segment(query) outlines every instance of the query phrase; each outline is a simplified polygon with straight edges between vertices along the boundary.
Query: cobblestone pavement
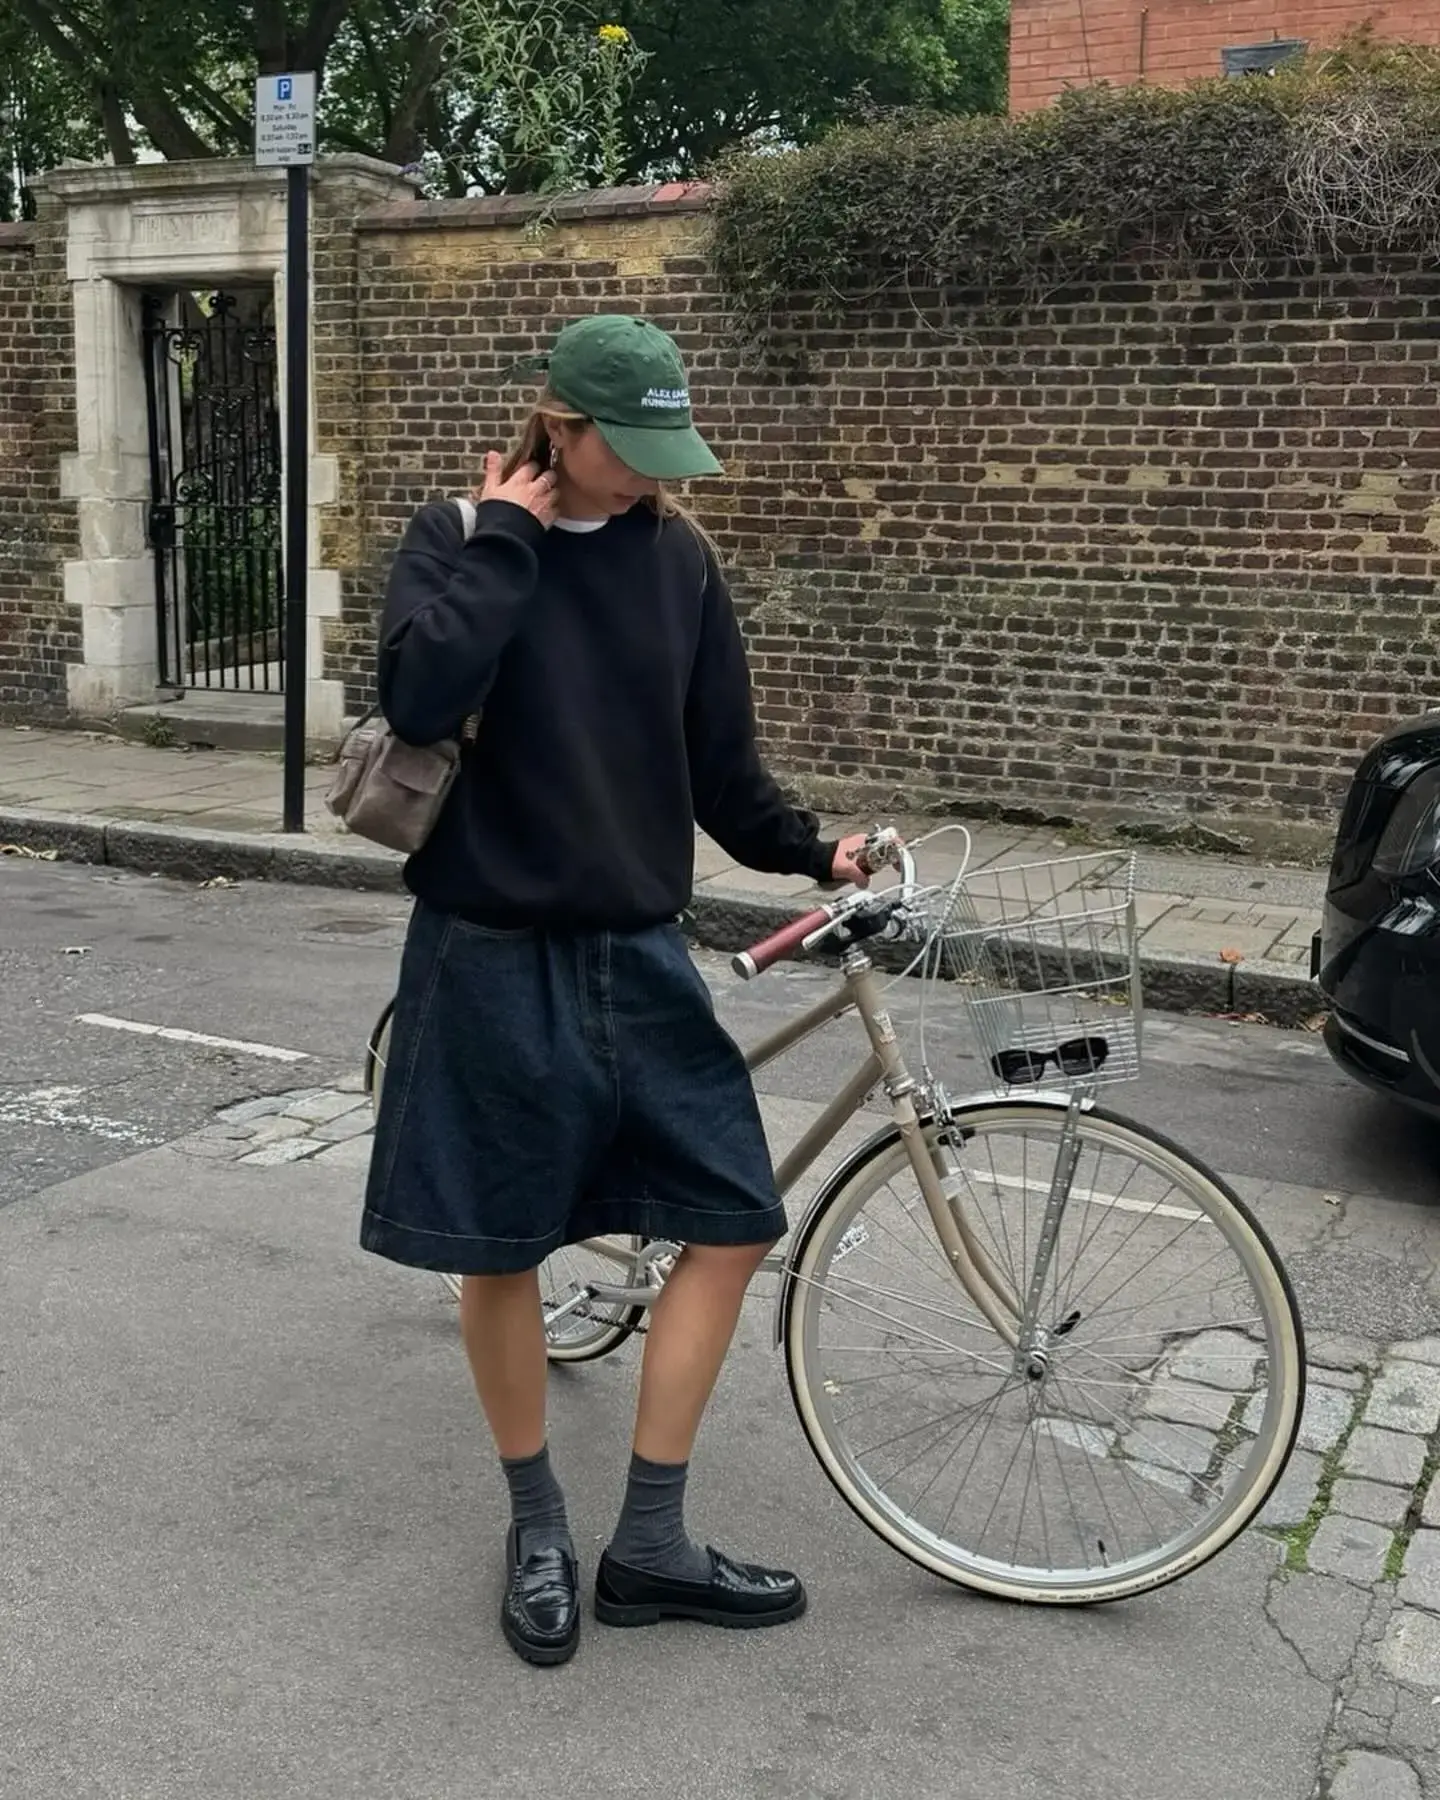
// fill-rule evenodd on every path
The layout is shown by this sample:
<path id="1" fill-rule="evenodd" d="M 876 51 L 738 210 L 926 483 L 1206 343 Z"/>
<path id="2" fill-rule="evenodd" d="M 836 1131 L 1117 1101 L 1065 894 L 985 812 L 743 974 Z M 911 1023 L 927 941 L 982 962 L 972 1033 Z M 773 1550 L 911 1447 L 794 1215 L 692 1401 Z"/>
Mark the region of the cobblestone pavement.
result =
<path id="1" fill-rule="evenodd" d="M 1440 1800 L 1440 1481 L 1440 1335 L 1391 1342 L 1321 1332 L 1308 1343 L 1308 1390 L 1296 1450 L 1256 1526 L 1275 1541 L 1277 1564 L 1266 1598 L 1267 1617 L 1309 1675 L 1333 1688 L 1335 1704 L 1314 1800 Z M 330 1087 L 301 1089 L 233 1105 L 175 1147 L 196 1158 L 223 1160 L 260 1171 L 309 1159 L 363 1170 L 369 1158 L 371 1110 L 359 1076 Z M 1246 1341 L 1222 1330 L 1199 1335 L 1171 1371 L 1190 1388 L 1214 1388 L 1218 1397 L 1244 1393 L 1249 1375 L 1237 1370 Z"/>
<path id="2" fill-rule="evenodd" d="M 252 1099 L 219 1111 L 213 1124 L 180 1141 L 179 1148 L 192 1155 L 267 1169 L 312 1158 L 361 1169 L 369 1164 L 372 1111 L 359 1076 L 343 1078 L 334 1088 L 308 1088 Z"/>

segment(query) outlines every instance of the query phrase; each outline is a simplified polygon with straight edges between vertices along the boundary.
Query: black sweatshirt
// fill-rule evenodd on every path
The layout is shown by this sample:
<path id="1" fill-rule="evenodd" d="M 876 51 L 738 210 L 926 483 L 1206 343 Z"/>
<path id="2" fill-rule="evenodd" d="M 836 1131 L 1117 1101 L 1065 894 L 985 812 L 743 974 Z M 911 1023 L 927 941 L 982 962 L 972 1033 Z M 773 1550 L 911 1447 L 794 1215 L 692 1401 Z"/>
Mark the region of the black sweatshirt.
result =
<path id="1" fill-rule="evenodd" d="M 715 561 L 684 520 L 661 521 L 643 504 L 594 532 L 548 531 L 523 508 L 496 500 L 480 506 L 476 534 L 464 545 L 459 510 L 447 502 L 422 507 L 405 533 L 390 576 L 381 626 L 378 693 L 385 716 L 400 739 L 421 746 L 454 735 L 483 701 L 482 722 L 432 836 L 405 867 L 407 886 L 430 905 L 490 924 L 628 930 L 675 918 L 691 897 L 696 822 L 736 860 L 756 870 L 829 880 L 835 846 L 820 842 L 815 818 L 790 806 L 758 758 L 746 655 L 729 594 Z"/>

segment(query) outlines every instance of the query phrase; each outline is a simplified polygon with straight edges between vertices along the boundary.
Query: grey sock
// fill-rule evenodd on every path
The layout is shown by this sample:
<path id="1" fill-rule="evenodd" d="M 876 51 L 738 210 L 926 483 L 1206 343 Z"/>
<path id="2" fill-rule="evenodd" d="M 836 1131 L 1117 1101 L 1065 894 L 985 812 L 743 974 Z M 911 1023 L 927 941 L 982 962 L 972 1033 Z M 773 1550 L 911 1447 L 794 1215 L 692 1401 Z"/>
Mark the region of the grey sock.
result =
<path id="1" fill-rule="evenodd" d="M 705 1581 L 711 1576 L 709 1556 L 689 1538 L 684 1528 L 683 1510 L 688 1464 L 657 1464 L 633 1453 L 624 1504 L 608 1554 L 629 1566 L 678 1579 Z"/>
<path id="2" fill-rule="evenodd" d="M 521 1561 L 538 1550 L 560 1547 L 573 1556 L 573 1544 L 569 1530 L 563 1493 L 552 1471 L 547 1445 L 534 1456 L 522 1459 L 501 1459 L 510 1492 L 513 1521 L 517 1529 L 518 1551 Z"/>

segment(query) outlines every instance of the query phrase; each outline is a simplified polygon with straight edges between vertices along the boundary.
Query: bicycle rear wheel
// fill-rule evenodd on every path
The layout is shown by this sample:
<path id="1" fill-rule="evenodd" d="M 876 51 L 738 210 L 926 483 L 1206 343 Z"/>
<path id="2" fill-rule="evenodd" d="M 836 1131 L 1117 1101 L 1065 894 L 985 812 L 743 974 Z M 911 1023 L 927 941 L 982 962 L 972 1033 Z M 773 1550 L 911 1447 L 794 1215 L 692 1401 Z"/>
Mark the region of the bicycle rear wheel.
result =
<path id="1" fill-rule="evenodd" d="M 1261 1507 L 1285 1468 L 1298 1428 L 1304 1391 L 1303 1333 L 1289 1281 L 1260 1225 L 1222 1181 L 1161 1136 L 1097 1109 L 1080 1114 L 1078 1150 L 1054 1252 L 1039 1291 L 1039 1336 L 1022 1356 L 1001 1340 L 950 1270 L 899 1134 L 889 1136 L 818 1201 L 792 1253 L 781 1321 L 792 1393 L 809 1442 L 835 1486 L 862 1519 L 903 1555 L 953 1582 L 1007 1598 L 1058 1605 L 1109 1601 L 1155 1589 L 1199 1566 L 1234 1539 Z M 1022 1301 L 1031 1289 L 1039 1236 L 1065 1131 L 1066 1108 L 1035 1100 L 974 1104 L 931 1138 L 949 1199 Z"/>
<path id="2" fill-rule="evenodd" d="M 602 1255 L 579 1246 L 563 1247 L 540 1265 L 539 1278 L 549 1360 L 556 1362 L 576 1363 L 596 1360 L 610 1353 L 640 1326 L 645 1308 L 600 1301 L 591 1296 L 588 1284 L 602 1280 L 618 1286 L 625 1278 L 621 1268 L 626 1255 L 643 1247 L 639 1238 L 608 1240 L 613 1255 Z M 389 1057 L 394 1000 L 384 1007 L 368 1039 L 363 1072 L 365 1090 L 376 1116 L 378 1112 Z M 446 1273 L 439 1278 L 456 1298 L 460 1292 L 460 1278 Z"/>

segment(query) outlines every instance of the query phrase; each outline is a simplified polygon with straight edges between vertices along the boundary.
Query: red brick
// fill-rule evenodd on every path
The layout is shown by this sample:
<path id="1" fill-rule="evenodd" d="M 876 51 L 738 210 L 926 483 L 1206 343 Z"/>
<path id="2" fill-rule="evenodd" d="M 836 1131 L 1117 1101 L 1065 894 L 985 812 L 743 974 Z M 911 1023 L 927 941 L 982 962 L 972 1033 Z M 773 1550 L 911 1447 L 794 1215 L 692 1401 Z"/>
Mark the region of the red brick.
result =
<path id="1" fill-rule="evenodd" d="M 62 561 L 78 554 L 75 508 L 59 500 L 60 455 L 75 448 L 74 352 L 70 292 L 65 279 L 63 220 L 51 213 L 35 224 L 0 225 L 0 456 L 0 712 L 35 719 L 62 717 L 67 703 L 67 669 L 80 655 L 78 614 L 64 603 Z"/>
<path id="2" fill-rule="evenodd" d="M 1101 81 L 1122 86 L 1142 77 L 1176 83 L 1222 74 L 1221 52 L 1225 47 L 1294 38 L 1318 47 L 1332 45 L 1357 27 L 1369 23 L 1382 38 L 1440 47 L 1440 7 L 1432 0 L 1233 0 L 1226 6 L 1211 0 L 1169 0 L 1143 9 L 1140 0 L 1082 0 L 1050 0 L 1012 0 L 1012 45 L 1025 53 L 1012 59 L 1011 107 L 1016 113 L 1049 104 L 1067 87 Z M 1141 61 L 1142 11 L 1147 11 L 1144 65 Z"/>

